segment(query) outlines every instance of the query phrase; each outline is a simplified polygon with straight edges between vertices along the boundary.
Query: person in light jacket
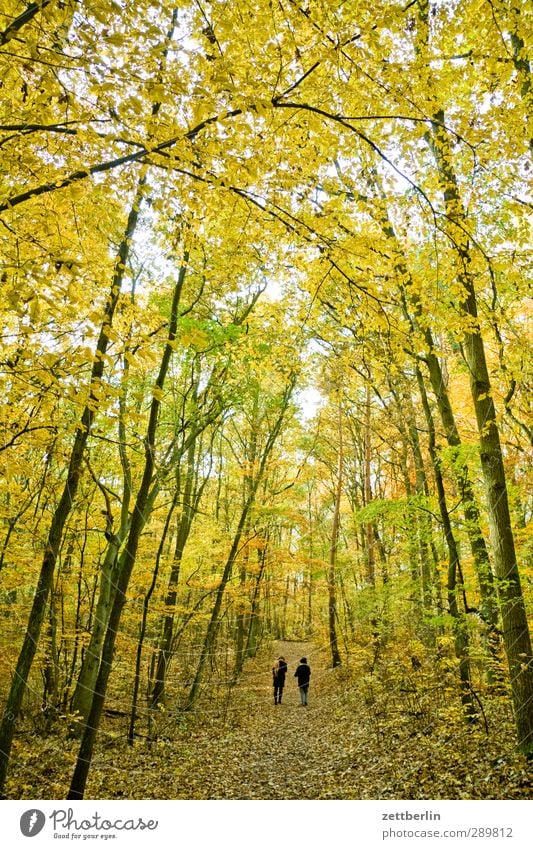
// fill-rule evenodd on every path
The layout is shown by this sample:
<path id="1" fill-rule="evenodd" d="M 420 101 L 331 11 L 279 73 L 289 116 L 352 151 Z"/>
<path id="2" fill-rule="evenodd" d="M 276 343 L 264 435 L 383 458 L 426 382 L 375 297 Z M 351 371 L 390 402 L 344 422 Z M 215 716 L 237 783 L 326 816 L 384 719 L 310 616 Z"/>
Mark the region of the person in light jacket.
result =
<path id="1" fill-rule="evenodd" d="M 305 657 L 302 657 L 300 661 L 295 673 L 295 677 L 297 677 L 300 694 L 301 704 L 303 706 L 307 706 L 308 702 L 308 694 L 311 672 L 310 666 L 309 666 Z"/>

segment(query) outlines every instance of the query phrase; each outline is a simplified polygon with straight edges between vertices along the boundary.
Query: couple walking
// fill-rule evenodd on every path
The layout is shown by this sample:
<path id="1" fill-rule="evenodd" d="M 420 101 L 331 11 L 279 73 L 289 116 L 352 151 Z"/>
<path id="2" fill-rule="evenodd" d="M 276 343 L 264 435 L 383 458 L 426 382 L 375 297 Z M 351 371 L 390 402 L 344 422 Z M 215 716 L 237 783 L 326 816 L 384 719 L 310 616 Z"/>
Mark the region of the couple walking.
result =
<path id="1" fill-rule="evenodd" d="M 282 697 L 287 671 L 287 663 L 281 655 L 276 662 L 272 670 L 273 675 L 274 697 L 274 704 L 281 704 Z M 305 707 L 308 703 L 308 693 L 311 671 L 306 658 L 304 657 L 300 659 L 299 664 L 294 674 L 298 681 L 300 695 L 301 705 Z"/>

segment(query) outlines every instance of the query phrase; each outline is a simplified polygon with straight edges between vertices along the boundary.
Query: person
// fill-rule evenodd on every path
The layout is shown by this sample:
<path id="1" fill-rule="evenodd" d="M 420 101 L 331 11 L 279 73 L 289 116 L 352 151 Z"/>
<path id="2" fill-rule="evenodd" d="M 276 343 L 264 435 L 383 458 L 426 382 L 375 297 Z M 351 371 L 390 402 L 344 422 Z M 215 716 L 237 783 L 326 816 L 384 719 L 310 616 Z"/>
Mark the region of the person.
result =
<path id="1" fill-rule="evenodd" d="M 287 664 L 283 656 L 280 656 L 272 669 L 273 676 L 274 696 L 274 704 L 281 704 L 284 685 L 285 683 L 285 678 L 287 671 Z"/>
<path id="2" fill-rule="evenodd" d="M 307 662 L 307 660 L 304 656 L 300 661 L 295 673 L 295 677 L 297 677 L 300 692 L 301 706 L 307 706 L 308 702 L 308 692 L 311 673 L 311 669 Z"/>

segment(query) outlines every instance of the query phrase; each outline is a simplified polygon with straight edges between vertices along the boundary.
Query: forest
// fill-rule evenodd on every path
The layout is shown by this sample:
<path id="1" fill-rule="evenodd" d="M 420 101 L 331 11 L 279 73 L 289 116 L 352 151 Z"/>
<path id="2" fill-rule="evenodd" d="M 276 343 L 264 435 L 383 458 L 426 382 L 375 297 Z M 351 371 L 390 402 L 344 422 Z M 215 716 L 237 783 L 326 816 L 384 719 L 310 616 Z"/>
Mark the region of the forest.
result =
<path id="1" fill-rule="evenodd" d="M 531 291 L 533 112 L 533 5 L 524 0 L 60 0 L 3 0 L 0 16 L 0 798 L 261 799 L 530 799 L 533 752 L 533 659 L 528 621 L 533 610 Z M 294 670 L 303 656 L 312 668 L 308 707 L 300 711 Z M 271 669 L 279 655 L 289 664 L 283 704 L 273 705 Z"/>

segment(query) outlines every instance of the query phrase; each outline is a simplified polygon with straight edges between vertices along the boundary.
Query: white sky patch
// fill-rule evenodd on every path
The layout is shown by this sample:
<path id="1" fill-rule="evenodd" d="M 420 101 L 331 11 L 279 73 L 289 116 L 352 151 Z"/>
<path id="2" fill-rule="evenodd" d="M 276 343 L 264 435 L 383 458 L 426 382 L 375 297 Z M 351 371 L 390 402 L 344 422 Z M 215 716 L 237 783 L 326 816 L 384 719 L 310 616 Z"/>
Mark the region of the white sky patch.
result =
<path id="1" fill-rule="evenodd" d="M 309 388 L 299 391 L 296 396 L 296 400 L 305 420 L 311 420 L 317 413 L 318 409 L 323 405 L 325 399 L 319 391 L 314 387 L 309 387 Z"/>
<path id="2" fill-rule="evenodd" d="M 283 292 L 282 286 L 279 281 L 275 279 L 269 278 L 266 289 L 264 293 L 264 297 L 269 301 L 274 302 L 281 300 Z"/>

